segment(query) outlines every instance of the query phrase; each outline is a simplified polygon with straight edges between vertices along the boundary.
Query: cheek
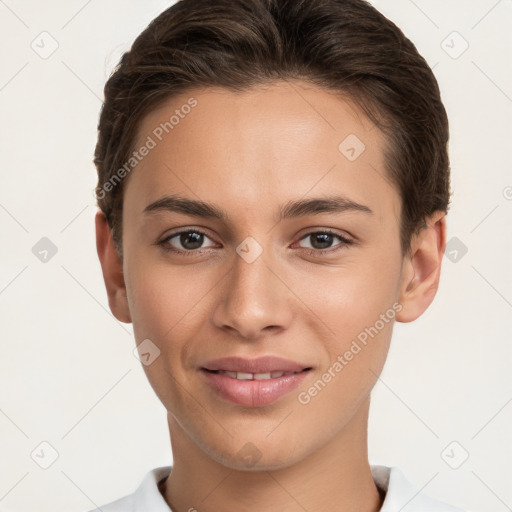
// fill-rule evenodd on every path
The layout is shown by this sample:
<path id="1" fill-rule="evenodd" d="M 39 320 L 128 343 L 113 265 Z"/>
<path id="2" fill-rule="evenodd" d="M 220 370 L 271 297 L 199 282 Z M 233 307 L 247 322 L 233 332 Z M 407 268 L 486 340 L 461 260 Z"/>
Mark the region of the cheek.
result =
<path id="1" fill-rule="evenodd" d="M 354 257 L 345 261 L 341 267 L 320 267 L 312 272 L 303 272 L 293 285 L 297 295 L 314 314 L 310 316 L 313 322 L 323 323 L 327 330 L 328 338 L 346 339 L 357 335 L 359 331 L 372 324 L 379 319 L 381 315 L 391 308 L 396 298 L 396 293 L 399 276 L 399 268 L 396 261 L 383 264 L 381 259 L 364 257 L 367 261 Z"/>
<path id="2" fill-rule="evenodd" d="M 200 279 L 184 266 L 165 266 L 146 263 L 138 266 L 128 273 L 127 286 L 127 293 L 134 330 L 137 335 L 136 339 L 153 336 L 157 339 L 164 341 L 186 326 L 188 322 L 195 317 L 201 306 L 201 298 L 209 287 L 204 279 Z"/>
<path id="3" fill-rule="evenodd" d="M 127 292 L 135 337 L 137 344 L 146 339 L 151 340 L 158 348 L 161 355 L 151 364 L 143 367 L 148 379 L 158 396 L 168 405 L 179 399 L 175 388 L 172 384 L 174 377 L 180 382 L 184 380 L 189 369 L 188 362 L 192 359 L 190 354 L 194 351 L 195 343 L 190 343 L 208 316 L 208 302 L 205 294 L 215 284 L 213 278 L 211 284 L 205 273 L 198 275 L 185 266 L 172 266 L 146 262 L 135 267 L 131 267 L 127 275 Z"/>
<path id="4" fill-rule="evenodd" d="M 325 428 L 337 429 L 351 417 L 372 389 L 384 365 L 390 344 L 394 321 L 397 312 L 394 293 L 396 274 L 390 267 L 388 273 L 372 270 L 360 272 L 354 268 L 352 272 L 346 269 L 323 279 L 308 278 L 311 282 L 303 283 L 304 289 L 310 289 L 307 305 L 313 310 L 319 312 L 316 319 L 312 320 L 314 332 L 318 333 L 320 328 L 327 326 L 328 330 L 322 340 L 328 356 L 311 387 L 304 389 L 299 401 L 307 406 L 306 410 L 311 418 L 322 418 L 326 411 L 330 411 L 330 420 L 326 422 Z M 314 288 L 312 282 L 316 283 Z"/>
<path id="5" fill-rule="evenodd" d="M 197 321 L 201 304 L 200 293 L 194 294 L 195 287 L 191 280 L 183 278 L 183 270 L 180 278 L 177 274 L 178 270 L 156 265 L 141 264 L 127 273 L 127 293 L 132 320 L 135 339 L 138 344 L 147 339 L 157 347 L 152 349 L 159 355 L 149 364 L 143 364 L 142 367 L 153 390 L 168 410 L 175 410 L 185 406 L 178 382 L 184 382 L 186 369 L 182 365 L 187 359 L 188 348 L 186 342 L 190 337 L 191 322 Z"/>

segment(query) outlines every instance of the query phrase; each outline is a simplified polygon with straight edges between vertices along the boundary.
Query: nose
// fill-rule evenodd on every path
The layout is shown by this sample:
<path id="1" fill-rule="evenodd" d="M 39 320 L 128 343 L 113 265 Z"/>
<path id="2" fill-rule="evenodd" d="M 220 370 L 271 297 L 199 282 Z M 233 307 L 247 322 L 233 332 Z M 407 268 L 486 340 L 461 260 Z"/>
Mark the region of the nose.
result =
<path id="1" fill-rule="evenodd" d="M 231 270 L 219 284 L 213 317 L 213 321 L 216 327 L 228 331 L 237 338 L 245 340 L 256 340 L 272 332 L 276 333 L 288 327 L 293 315 L 293 304 L 294 296 L 286 284 L 286 279 L 279 265 L 268 257 L 265 251 L 253 261 L 247 260 L 235 253 L 233 266 Z"/>

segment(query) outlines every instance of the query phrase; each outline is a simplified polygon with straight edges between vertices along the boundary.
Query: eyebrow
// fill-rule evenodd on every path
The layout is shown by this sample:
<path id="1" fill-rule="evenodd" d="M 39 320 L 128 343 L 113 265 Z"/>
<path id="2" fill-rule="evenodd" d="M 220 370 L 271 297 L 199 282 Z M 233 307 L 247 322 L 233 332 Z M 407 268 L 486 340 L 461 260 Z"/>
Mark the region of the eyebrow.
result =
<path id="1" fill-rule="evenodd" d="M 342 195 L 303 199 L 295 201 L 290 201 L 282 206 L 279 212 L 278 220 L 327 213 L 360 212 L 372 215 L 375 213 L 367 206 L 353 201 Z M 164 211 L 169 212 L 175 212 L 198 217 L 216 219 L 227 222 L 229 217 L 226 211 L 216 205 L 199 200 L 194 200 L 174 195 L 167 195 L 144 207 L 143 214 L 152 214 Z"/>

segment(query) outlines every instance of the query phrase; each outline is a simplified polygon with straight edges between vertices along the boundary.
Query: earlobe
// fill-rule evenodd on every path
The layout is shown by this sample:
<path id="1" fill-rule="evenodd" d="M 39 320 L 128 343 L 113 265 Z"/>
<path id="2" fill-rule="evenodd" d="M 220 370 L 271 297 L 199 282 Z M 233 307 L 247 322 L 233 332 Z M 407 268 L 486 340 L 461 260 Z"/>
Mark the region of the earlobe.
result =
<path id="1" fill-rule="evenodd" d="M 399 300 L 403 307 L 396 317 L 398 322 L 410 322 L 420 317 L 432 302 L 438 289 L 442 262 L 446 244 L 446 217 L 445 212 L 437 211 L 427 221 L 427 227 L 412 238 L 410 254 L 404 259 Z"/>
<path id="2" fill-rule="evenodd" d="M 115 248 L 110 228 L 103 212 L 98 210 L 95 217 L 96 235 L 96 247 L 101 266 L 108 297 L 109 306 L 114 316 L 120 321 L 126 323 L 131 323 L 131 318 L 129 310 L 122 264 L 118 254 Z"/>

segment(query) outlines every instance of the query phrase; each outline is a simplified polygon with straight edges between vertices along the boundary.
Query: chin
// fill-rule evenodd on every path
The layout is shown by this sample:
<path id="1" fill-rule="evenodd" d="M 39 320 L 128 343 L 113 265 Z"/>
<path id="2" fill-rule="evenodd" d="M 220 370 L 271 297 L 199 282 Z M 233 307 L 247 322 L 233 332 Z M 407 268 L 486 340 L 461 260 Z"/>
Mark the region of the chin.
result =
<path id="1" fill-rule="evenodd" d="M 254 442 L 244 440 L 242 441 L 233 441 L 233 445 L 227 450 L 225 444 L 221 451 L 215 448 L 209 447 L 209 455 L 220 464 L 233 470 L 257 472 L 264 471 L 273 471 L 286 468 L 301 460 L 305 455 L 303 449 L 299 451 L 292 446 L 284 443 L 276 437 L 275 443 L 264 437 L 261 441 L 255 438 Z"/>
<path id="2" fill-rule="evenodd" d="M 231 457 L 226 457 L 224 453 L 224 458 L 220 461 L 224 466 L 237 471 L 257 472 L 268 471 L 274 471 L 287 468 L 293 465 L 298 460 L 292 459 L 288 456 L 283 454 L 282 457 L 274 455 L 265 455 L 261 454 L 259 459 L 252 460 L 249 458 L 242 458 L 238 453 Z"/>

